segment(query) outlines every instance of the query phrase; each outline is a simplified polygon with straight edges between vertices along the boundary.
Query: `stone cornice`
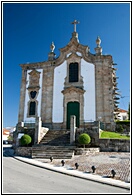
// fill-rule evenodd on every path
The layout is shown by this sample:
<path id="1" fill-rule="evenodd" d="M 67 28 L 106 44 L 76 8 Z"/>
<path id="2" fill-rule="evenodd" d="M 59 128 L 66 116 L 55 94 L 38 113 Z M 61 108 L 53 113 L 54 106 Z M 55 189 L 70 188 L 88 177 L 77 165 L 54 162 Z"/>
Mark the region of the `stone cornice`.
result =
<path id="1" fill-rule="evenodd" d="M 24 64 L 20 64 L 21 68 L 25 70 L 40 69 L 45 69 L 46 67 L 46 69 L 54 66 L 55 62 L 55 59 L 54 61 L 50 61 L 42 62 L 34 63 Z"/>
<path id="2" fill-rule="evenodd" d="M 40 86 L 28 86 L 28 88 L 26 88 L 30 91 L 34 91 L 32 90 L 37 91 L 40 89 Z"/>
<path id="3" fill-rule="evenodd" d="M 20 64 L 20 65 L 22 68 L 23 69 L 34 69 L 32 68 L 41 69 L 45 69 L 43 68 L 54 66 L 54 67 L 58 66 L 64 62 L 68 58 L 70 58 L 66 56 L 70 53 L 75 54 L 77 55 L 77 57 L 83 58 L 86 61 L 90 63 L 96 64 L 95 63 L 102 60 L 107 59 L 110 61 L 112 61 L 112 56 L 110 55 L 98 55 L 90 53 L 90 49 L 87 45 L 83 45 L 79 43 L 76 39 L 72 38 L 71 38 L 70 42 L 64 47 L 59 49 L 60 50 L 60 54 L 58 58 L 57 58 L 52 61 L 48 61 L 33 63 Z M 76 53 L 77 52 L 81 53 L 82 57 L 78 56 Z"/>
<path id="4" fill-rule="evenodd" d="M 81 89 L 77 87 L 72 86 L 70 87 L 69 87 L 63 90 L 62 93 L 64 94 L 68 93 L 75 92 L 79 94 L 84 94 L 85 90 Z"/>
<path id="5" fill-rule="evenodd" d="M 96 64 L 95 63 L 95 62 L 100 61 L 106 59 L 108 59 L 112 61 L 112 56 L 110 55 L 98 55 L 90 53 L 90 49 L 87 45 L 83 45 L 78 42 L 77 41 L 77 40 L 72 38 L 68 44 L 64 47 L 60 49 L 60 55 L 55 61 L 55 65 L 58 66 L 64 62 L 67 58 L 67 54 L 71 53 L 76 54 L 76 52 L 78 52 L 82 54 L 82 55 L 81 59 L 82 58 L 86 61 L 90 63 Z M 77 55 L 77 57 L 81 57 L 79 56 Z"/>

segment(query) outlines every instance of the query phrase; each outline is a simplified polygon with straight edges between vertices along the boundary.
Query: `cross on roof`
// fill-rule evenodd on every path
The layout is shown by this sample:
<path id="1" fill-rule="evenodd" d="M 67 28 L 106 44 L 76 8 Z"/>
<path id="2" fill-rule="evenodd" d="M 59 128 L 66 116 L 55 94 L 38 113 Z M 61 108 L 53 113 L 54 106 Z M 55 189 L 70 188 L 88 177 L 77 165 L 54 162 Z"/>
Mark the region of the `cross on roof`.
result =
<path id="1" fill-rule="evenodd" d="M 74 25 L 74 32 L 76 32 L 76 24 L 79 24 L 79 21 L 75 20 L 72 22 L 70 23 Z"/>

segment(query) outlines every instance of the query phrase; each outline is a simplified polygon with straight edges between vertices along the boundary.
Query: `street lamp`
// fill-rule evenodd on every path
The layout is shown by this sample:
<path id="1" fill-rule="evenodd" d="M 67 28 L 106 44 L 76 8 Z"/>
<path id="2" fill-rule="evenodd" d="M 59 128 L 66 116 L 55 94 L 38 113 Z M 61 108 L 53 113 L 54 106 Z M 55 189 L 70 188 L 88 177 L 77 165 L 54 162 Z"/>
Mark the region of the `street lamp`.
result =
<path id="1" fill-rule="evenodd" d="M 93 173 L 95 173 L 96 167 L 94 166 L 90 167 L 92 168 Z"/>
<path id="2" fill-rule="evenodd" d="M 111 170 L 112 176 L 112 178 L 114 178 L 116 174 L 115 170 Z"/>
<path id="3" fill-rule="evenodd" d="M 51 155 L 50 159 L 52 163 L 53 160 L 53 157 Z"/>
<path id="4" fill-rule="evenodd" d="M 61 161 L 62 165 L 63 167 L 65 163 L 65 161 L 64 160 Z"/>
<path id="5" fill-rule="evenodd" d="M 75 164 L 76 169 L 78 169 L 79 165 L 80 164 L 76 163 Z"/>

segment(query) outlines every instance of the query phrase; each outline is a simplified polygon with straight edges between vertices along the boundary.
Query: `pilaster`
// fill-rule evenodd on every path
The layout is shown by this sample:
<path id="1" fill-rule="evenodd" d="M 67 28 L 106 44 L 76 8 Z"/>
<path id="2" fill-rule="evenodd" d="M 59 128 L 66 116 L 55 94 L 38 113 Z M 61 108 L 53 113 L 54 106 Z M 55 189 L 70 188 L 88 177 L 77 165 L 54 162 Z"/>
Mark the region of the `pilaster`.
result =
<path id="1" fill-rule="evenodd" d="M 18 122 L 20 122 L 24 120 L 24 112 L 25 106 L 24 108 L 25 99 L 26 85 L 27 70 L 23 69 L 22 70 L 22 78 L 21 82 L 20 97 L 19 112 L 18 118 Z"/>
<path id="2" fill-rule="evenodd" d="M 54 67 L 48 67 L 44 69 L 43 73 L 43 77 L 42 92 L 42 101 L 41 110 L 42 122 L 47 123 L 52 123 L 52 118 L 53 102 L 53 89 L 54 73 Z"/>

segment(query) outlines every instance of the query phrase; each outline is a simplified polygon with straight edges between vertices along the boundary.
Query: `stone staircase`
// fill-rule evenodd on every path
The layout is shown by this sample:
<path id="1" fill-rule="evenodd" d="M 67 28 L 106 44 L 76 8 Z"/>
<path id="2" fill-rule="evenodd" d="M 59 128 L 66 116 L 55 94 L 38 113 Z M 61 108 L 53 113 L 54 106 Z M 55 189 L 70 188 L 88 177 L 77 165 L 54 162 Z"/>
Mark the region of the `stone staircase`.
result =
<path id="1" fill-rule="evenodd" d="M 60 146 L 69 146 L 70 144 L 70 131 L 62 130 L 49 130 L 40 142 L 41 145 L 45 145 Z"/>
<path id="2" fill-rule="evenodd" d="M 68 146 L 50 146 L 46 145 L 48 146 L 41 146 L 33 147 L 32 150 L 32 158 L 48 159 L 50 159 L 50 157 L 53 157 L 53 159 L 71 159 L 73 157 L 74 153 L 74 147 L 70 146 L 66 147 Z"/>
<path id="3" fill-rule="evenodd" d="M 41 143 L 37 145 L 32 147 L 32 158 L 50 159 L 48 158 L 53 157 L 53 159 L 71 159 L 74 154 L 74 152 L 75 146 L 71 146 L 70 143 L 70 131 L 62 130 L 49 130 L 40 142 Z"/>

